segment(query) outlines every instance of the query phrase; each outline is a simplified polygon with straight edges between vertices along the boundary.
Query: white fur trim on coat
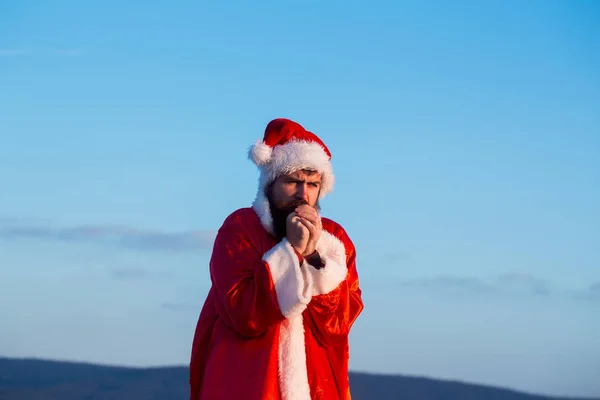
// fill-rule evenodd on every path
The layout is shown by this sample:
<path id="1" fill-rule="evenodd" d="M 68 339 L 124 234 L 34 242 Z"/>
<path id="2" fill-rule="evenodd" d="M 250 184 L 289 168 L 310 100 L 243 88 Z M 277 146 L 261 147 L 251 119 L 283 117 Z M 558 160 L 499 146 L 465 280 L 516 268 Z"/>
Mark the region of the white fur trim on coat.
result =
<path id="1" fill-rule="evenodd" d="M 340 283 L 344 281 L 348 273 L 346 262 L 347 259 L 345 246 L 339 239 L 327 231 L 323 230 L 317 246 L 317 250 L 326 267 L 319 269 L 309 266 L 307 267 L 312 277 L 313 287 L 312 291 L 313 295 L 327 294 L 338 287 Z"/>
<path id="2" fill-rule="evenodd" d="M 282 400 L 310 400 L 310 387 L 307 372 L 304 331 L 302 313 L 312 297 L 312 278 L 308 268 L 300 265 L 299 260 L 293 248 L 285 238 L 263 256 L 263 260 L 268 264 L 282 314 L 287 318 L 280 324 L 280 333 L 278 349 L 278 374 Z"/>
<path id="3" fill-rule="evenodd" d="M 266 182 L 265 176 L 261 174 L 259 186 L 259 189 L 253 202 L 252 206 L 261 221 L 261 225 L 272 235 L 274 235 L 274 229 L 272 216 L 270 208 L 270 205 L 265 192 Z"/>
<path id="4" fill-rule="evenodd" d="M 263 256 L 263 260 L 268 264 L 270 273 L 273 280 L 278 301 L 282 313 L 287 319 L 301 314 L 307 306 L 312 296 L 312 277 L 306 268 L 301 268 L 298 257 L 295 252 L 291 244 L 284 238 L 280 243 L 275 246 Z"/>
<path id="5" fill-rule="evenodd" d="M 282 400 L 310 400 L 310 385 L 308 379 L 305 344 L 305 336 L 302 312 L 305 310 L 313 295 L 326 294 L 333 290 L 346 278 L 347 272 L 345 247 L 342 242 L 329 232 L 323 230 L 316 247 L 326 266 L 319 271 L 304 261 L 301 266 L 297 254 L 286 238 L 276 245 L 263 256 L 263 260 L 268 264 L 281 311 L 286 318 L 280 325 L 278 352 L 278 377 Z M 263 225 L 269 232 L 273 232 L 272 219 L 268 201 L 262 190 L 257 197 L 253 206 Z"/>
<path id="6" fill-rule="evenodd" d="M 279 365 L 279 381 L 282 400 L 310 400 L 310 385 L 308 379 L 305 345 L 305 337 L 302 314 L 293 318 L 284 320 L 280 327 L 280 333 L 278 353 Z"/>

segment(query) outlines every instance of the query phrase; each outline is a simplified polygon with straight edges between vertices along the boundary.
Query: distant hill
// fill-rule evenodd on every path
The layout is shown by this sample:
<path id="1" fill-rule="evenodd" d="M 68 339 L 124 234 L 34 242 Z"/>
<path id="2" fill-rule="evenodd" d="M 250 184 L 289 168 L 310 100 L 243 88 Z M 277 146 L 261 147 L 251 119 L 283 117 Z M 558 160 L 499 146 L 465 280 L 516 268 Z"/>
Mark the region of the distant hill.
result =
<path id="1" fill-rule="evenodd" d="M 29 359 L 0 358 L 0 400 L 173 400 L 188 400 L 188 372 L 186 367 L 135 368 L 103 366 L 90 364 Z M 550 400 L 555 398 L 527 394 L 504 389 L 463 383 L 402 376 L 366 374 L 352 372 L 351 377 L 353 400 L 538 400 Z"/>

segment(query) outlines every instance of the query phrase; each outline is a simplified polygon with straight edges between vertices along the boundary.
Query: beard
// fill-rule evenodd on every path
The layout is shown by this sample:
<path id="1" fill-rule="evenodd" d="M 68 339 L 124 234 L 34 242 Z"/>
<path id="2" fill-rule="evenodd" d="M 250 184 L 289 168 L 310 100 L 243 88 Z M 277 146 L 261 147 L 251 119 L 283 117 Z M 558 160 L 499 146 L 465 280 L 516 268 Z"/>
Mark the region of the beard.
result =
<path id="1" fill-rule="evenodd" d="M 274 233 L 277 239 L 281 240 L 286 236 L 287 232 L 286 228 L 288 216 L 300 205 L 308 204 L 308 202 L 302 199 L 299 199 L 283 203 L 278 203 L 269 198 L 269 203 L 271 214 L 273 221 L 273 227 Z"/>

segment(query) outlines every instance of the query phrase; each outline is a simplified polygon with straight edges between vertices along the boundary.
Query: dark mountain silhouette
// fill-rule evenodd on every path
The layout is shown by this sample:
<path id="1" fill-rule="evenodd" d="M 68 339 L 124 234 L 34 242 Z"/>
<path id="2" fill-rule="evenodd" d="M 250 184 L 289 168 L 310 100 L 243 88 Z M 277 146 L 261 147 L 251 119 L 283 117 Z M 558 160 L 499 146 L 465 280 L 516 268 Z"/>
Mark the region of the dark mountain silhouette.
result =
<path id="1" fill-rule="evenodd" d="M 30 359 L 0 358 L 0 400 L 182 400 L 188 400 L 188 370 L 184 367 L 134 368 L 103 366 L 91 364 Z M 456 382 L 402 376 L 366 374 L 353 372 L 351 378 L 353 400 L 390 400 L 394 399 L 411 400 L 551 400 L 556 398 L 527 394 L 499 388 Z"/>

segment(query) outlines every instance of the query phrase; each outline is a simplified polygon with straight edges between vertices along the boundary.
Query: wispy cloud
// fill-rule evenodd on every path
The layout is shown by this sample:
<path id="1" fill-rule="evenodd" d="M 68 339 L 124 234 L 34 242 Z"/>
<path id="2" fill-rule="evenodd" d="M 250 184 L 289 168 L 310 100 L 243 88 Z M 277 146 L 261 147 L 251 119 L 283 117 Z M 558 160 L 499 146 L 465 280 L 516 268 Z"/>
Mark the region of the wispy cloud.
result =
<path id="1" fill-rule="evenodd" d="M 576 298 L 595 301 L 600 300 L 600 281 L 590 284 L 587 290 L 575 294 Z"/>
<path id="2" fill-rule="evenodd" d="M 451 293 L 455 295 L 491 295 L 495 294 L 514 295 L 526 295 L 539 297 L 552 296 L 558 296 L 575 300 L 594 301 L 600 301 L 600 280 L 580 288 L 568 289 L 554 284 L 547 280 L 528 273 L 520 273 L 508 272 L 485 279 L 467 276 L 455 275 L 450 274 L 419 278 L 405 279 L 399 280 L 399 284 L 405 287 L 419 288 L 442 293 Z"/>
<path id="3" fill-rule="evenodd" d="M 449 274 L 439 275 L 431 277 L 408 279 L 403 279 L 399 282 L 404 286 L 421 287 L 439 289 L 452 289 L 473 290 L 477 291 L 489 289 L 489 285 L 481 280 L 475 278 Z"/>
<path id="4" fill-rule="evenodd" d="M 518 292 L 539 295 L 546 295 L 551 293 L 551 288 L 549 283 L 542 279 L 527 273 L 504 273 L 496 276 L 488 280 L 481 279 L 473 277 L 449 274 L 423 278 L 409 279 L 401 280 L 401 284 L 407 286 L 446 290 L 453 290 L 484 293 L 489 292 Z"/>
<path id="5" fill-rule="evenodd" d="M 27 55 L 32 53 L 29 49 L 0 49 L 0 56 L 4 57 L 15 56 L 22 56 Z"/>
<path id="6" fill-rule="evenodd" d="M 85 242 L 119 246 L 125 248 L 149 251 L 193 252 L 209 250 L 212 246 L 216 232 L 209 231 L 166 232 L 155 230 L 144 230 L 126 226 L 112 225 L 85 225 L 73 227 L 58 227 L 47 224 L 35 223 L 31 221 L 5 217 L 0 219 L 0 240 L 24 239 L 47 240 L 57 241 L 70 243 Z"/>
<path id="7" fill-rule="evenodd" d="M 494 285 L 505 290 L 529 292 L 538 295 L 546 295 L 551 293 L 552 289 L 550 283 L 546 280 L 528 273 L 506 273 L 497 276 L 494 282 Z"/>

